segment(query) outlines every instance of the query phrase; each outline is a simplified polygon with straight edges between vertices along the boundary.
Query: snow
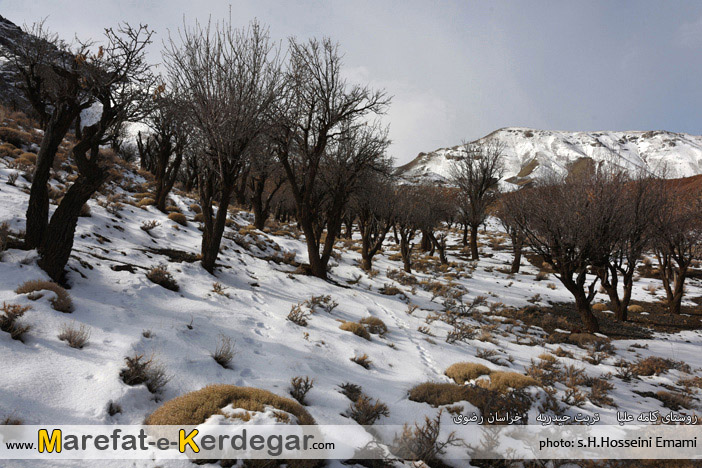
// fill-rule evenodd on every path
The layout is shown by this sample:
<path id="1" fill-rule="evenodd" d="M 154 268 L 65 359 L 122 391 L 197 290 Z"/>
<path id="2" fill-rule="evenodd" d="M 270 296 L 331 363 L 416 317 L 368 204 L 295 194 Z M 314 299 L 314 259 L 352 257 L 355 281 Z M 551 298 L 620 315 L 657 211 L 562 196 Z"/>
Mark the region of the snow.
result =
<path id="1" fill-rule="evenodd" d="M 80 117 L 81 127 L 82 128 L 93 126 L 99 122 L 102 115 L 103 106 L 100 102 L 95 102 L 89 107 L 81 111 Z"/>
<path id="2" fill-rule="evenodd" d="M 505 180 L 517 176 L 528 163 L 535 159 L 538 163 L 534 171 L 523 177 L 541 178 L 551 174 L 566 175 L 569 165 L 581 158 L 591 158 L 594 162 L 608 164 L 624 168 L 633 172 L 642 168 L 649 171 L 664 172 L 667 178 L 689 177 L 702 173 L 702 136 L 662 131 L 647 132 L 639 131 L 566 132 L 562 131 L 548 131 L 517 127 L 512 127 L 499 130 L 477 141 L 493 138 L 504 145 L 504 163 L 503 186 Z M 453 164 L 463 154 L 460 146 L 420 154 L 413 162 L 399 170 L 404 177 L 410 180 L 445 181 L 450 179 Z"/>
<path id="3" fill-rule="evenodd" d="M 36 253 L 17 250 L 4 251 L 0 265 L 0 301 L 32 306 L 21 321 L 32 326 L 23 344 L 0 332 L 3 377 L 0 381 L 0 418 L 13 415 L 28 424 L 139 424 L 164 401 L 214 383 L 259 387 L 288 398 L 291 377 L 308 375 L 315 383 L 306 398 L 307 409 L 319 424 L 357 425 L 343 415 L 350 401 L 337 390 L 346 381 L 361 385 L 366 394 L 387 404 L 391 414 L 378 423 L 402 425 L 435 416 L 436 408 L 407 399 L 408 389 L 425 381 L 449 382 L 443 371 L 453 363 L 464 361 L 481 363 L 495 370 L 511 370 L 522 373 L 540 354 L 562 347 L 574 356 L 558 358 L 565 365 L 575 365 L 594 378 L 615 372 L 618 359 L 633 361 L 650 356 L 662 356 L 686 362 L 695 370 L 702 366 L 700 352 L 702 334 L 697 329 L 673 334 L 656 333 L 651 340 L 613 341 L 617 353 L 596 366 L 585 361 L 586 351 L 570 344 L 517 344 L 518 337 L 543 336 L 539 329 L 519 327 L 510 330 L 498 316 L 490 319 L 487 306 L 471 321 L 478 329 L 492 322 L 494 343 L 474 340 L 448 345 L 444 339 L 450 327 L 439 319 L 427 324 L 426 317 L 443 309 L 441 300 L 422 288 L 403 286 L 388 278 L 388 270 L 401 268 L 401 261 L 389 258 L 397 251 L 392 240 L 374 263 L 375 277 L 359 269 L 360 255 L 349 248 L 333 264 L 331 277 L 339 286 L 311 277 L 291 274 L 294 267 L 265 260 L 279 245 L 280 253 L 295 252 L 299 261 L 307 260 L 304 240 L 264 233 L 240 235 L 236 231 L 252 222 L 250 212 L 233 212 L 234 225 L 226 233 L 251 243 L 249 250 L 225 238 L 216 276 L 209 275 L 198 263 L 175 263 L 149 249 L 166 247 L 198 254 L 201 234 L 193 220 L 185 227 L 178 226 L 154 208 L 140 209 L 125 203 L 118 219 L 93 200 L 89 201 L 92 217 L 79 218 L 69 276 L 75 311 L 69 315 L 52 310 L 48 294 L 35 302 L 13 290 L 24 281 L 49 278 L 36 264 Z M 559 284 L 555 278 L 534 282 L 537 269 L 525 262 L 521 273 L 511 276 L 499 271 L 511 262 L 510 250 L 492 250 L 485 244 L 483 252 L 493 254 L 472 265 L 451 249 L 449 259 L 473 272 L 453 280 L 467 291 L 463 298 L 466 303 L 478 296 L 487 296 L 488 302 L 523 308 L 538 293 L 541 303 L 573 301 L 564 287 L 549 288 L 549 283 Z M 616 411 L 666 411 L 659 400 L 635 394 L 675 385 L 684 374 L 673 369 L 661 375 L 626 382 L 616 379 L 612 396 L 619 408 L 600 408 L 587 401 L 582 408 L 568 408 L 567 414 L 599 412 L 604 424 L 616 424 Z M 126 357 L 137 353 L 152 356 L 164 365 L 171 379 L 157 398 L 142 385 L 129 387 L 118 378 Z M 23 229 L 28 183 L 20 176 L 15 187 L 4 184 L 11 170 L 0 166 L 0 222 L 7 221 L 13 230 Z M 319 310 L 312 314 L 307 327 L 301 327 L 285 319 L 292 306 L 321 294 L 330 295 L 339 305 L 330 313 Z M 339 329 L 340 321 L 356 321 L 369 316 L 381 318 L 389 328 L 388 334 L 368 341 Z M 91 327 L 91 337 L 85 349 L 72 349 L 56 337 L 61 326 L 66 323 Z M 148 267 L 165 264 L 180 286 L 180 292 L 171 292 L 149 281 L 144 274 Z M 221 334 L 234 340 L 236 353 L 229 370 L 219 366 L 211 356 Z M 385 283 L 399 286 L 418 310 L 409 315 L 407 301 L 401 296 L 385 296 L 378 291 Z M 635 284 L 634 300 L 652 300 L 645 287 L 657 281 L 643 278 Z M 173 194 L 176 205 L 191 219 L 194 214 L 188 207 L 194 200 Z M 479 350 L 494 350 L 501 359 L 498 364 L 476 357 Z M 373 362 L 368 371 L 349 359 L 365 352 Z M 447 278 L 431 273 L 415 273 L 416 279 L 447 282 Z M 689 281 L 687 298 L 701 295 L 701 282 Z M 110 269 L 121 262 L 141 266 L 135 273 Z M 223 423 L 237 408 L 230 407 L 207 423 Z M 149 234 L 140 229 L 142 223 L 155 219 L 161 224 Z M 258 425 L 272 421 L 269 409 L 252 418 Z M 123 411 L 111 417 L 106 411 L 109 401 L 121 406 Z M 222 283 L 228 296 L 213 293 L 213 282 Z M 191 466 L 184 462 L 166 461 L 159 466 Z M 499 233 L 499 224 L 491 220 L 486 229 Z M 420 326 L 430 327 L 433 338 L 418 332 Z M 533 404 L 529 419 L 534 422 L 539 404 Z M 3 466 L 35 466 L 19 460 Z M 100 466 L 124 466 L 119 462 L 105 460 Z M 463 414 L 478 410 L 465 401 Z M 450 246 L 461 242 L 457 233 L 450 238 Z M 76 466 L 53 461 L 44 466 Z M 154 466 L 146 462 L 135 462 L 133 466 Z M 542 390 L 532 389 L 532 394 L 543 396 Z M 646 343 L 646 349 L 629 347 Z M 566 388 L 558 383 L 559 396 Z"/>

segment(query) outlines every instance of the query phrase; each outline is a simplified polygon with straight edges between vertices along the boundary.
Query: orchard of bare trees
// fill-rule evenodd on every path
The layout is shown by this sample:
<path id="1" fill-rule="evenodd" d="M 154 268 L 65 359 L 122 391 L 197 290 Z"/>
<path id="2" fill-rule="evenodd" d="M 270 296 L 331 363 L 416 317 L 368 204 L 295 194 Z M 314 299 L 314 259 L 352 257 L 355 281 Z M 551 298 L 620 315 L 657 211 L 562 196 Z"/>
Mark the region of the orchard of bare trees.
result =
<path id="1" fill-rule="evenodd" d="M 241 29 L 226 22 L 186 25 L 165 40 L 163 75 L 158 76 L 145 58 L 153 33 L 145 26 L 108 29 L 102 42 L 66 43 L 39 24 L 5 50 L 5 58 L 44 132 L 32 181 L 26 218 L 25 247 L 39 251 L 39 264 L 54 280 L 62 282 L 81 208 L 120 168 L 103 148 L 120 140 L 126 125 L 138 122 L 146 127 L 135 138 L 140 168 L 153 174 L 155 207 L 165 213 L 172 188 L 196 192 L 202 213 L 201 265 L 215 275 L 230 206 L 235 204 L 253 211 L 255 228 L 263 229 L 270 216 L 294 220 L 304 235 L 308 256 L 307 273 L 327 280 L 330 260 L 345 225 L 348 237 L 360 233 L 361 269 L 371 271 L 374 259 L 390 241 L 397 243 L 405 272 L 412 272 L 414 251 L 436 252 L 442 265 L 450 264 L 451 242 L 461 242 L 473 261 L 480 260 L 480 229 L 492 215 L 498 219 L 511 240 L 514 256 L 509 272 L 519 273 L 523 250 L 540 256 L 571 295 L 585 329 L 598 333 L 600 325 L 590 306 L 599 290 L 605 293 L 618 321 L 626 321 L 637 269 L 645 255 L 656 256 L 670 314 L 679 314 L 690 266 L 702 258 L 702 203 L 699 196 L 651 175 L 596 168 L 581 174 L 538 181 L 517 190 L 500 191 L 505 148 L 490 138 L 465 144 L 448 187 L 412 185 L 398 180 L 386 151 L 390 143 L 383 119 L 391 102 L 385 91 L 345 80 L 340 47 L 329 38 L 275 42 L 265 27 L 256 21 Z M 78 174 L 50 217 L 48 183 L 60 144 L 71 130 L 76 138 L 70 156 Z"/>

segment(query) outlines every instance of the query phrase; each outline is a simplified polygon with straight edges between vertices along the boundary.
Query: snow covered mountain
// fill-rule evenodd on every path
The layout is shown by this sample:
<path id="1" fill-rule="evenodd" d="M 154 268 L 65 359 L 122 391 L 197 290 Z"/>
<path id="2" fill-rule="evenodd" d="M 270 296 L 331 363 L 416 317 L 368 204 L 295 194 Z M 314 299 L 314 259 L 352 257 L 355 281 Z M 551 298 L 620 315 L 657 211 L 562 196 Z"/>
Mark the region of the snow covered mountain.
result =
<path id="1" fill-rule="evenodd" d="M 702 136 L 662 131 L 631 131 L 571 132 L 540 130 L 525 128 L 502 128 L 476 141 L 478 142 L 493 139 L 504 145 L 504 171 L 502 181 L 506 184 L 521 185 L 553 173 L 564 174 L 590 164 L 609 164 L 633 170 L 643 168 L 652 171 L 664 171 L 667 178 L 689 177 L 702 173 Z M 411 162 L 397 169 L 397 173 L 411 182 L 447 182 L 451 175 L 451 168 L 463 153 L 462 145 L 449 148 L 443 148 L 427 153 L 421 153 Z"/>

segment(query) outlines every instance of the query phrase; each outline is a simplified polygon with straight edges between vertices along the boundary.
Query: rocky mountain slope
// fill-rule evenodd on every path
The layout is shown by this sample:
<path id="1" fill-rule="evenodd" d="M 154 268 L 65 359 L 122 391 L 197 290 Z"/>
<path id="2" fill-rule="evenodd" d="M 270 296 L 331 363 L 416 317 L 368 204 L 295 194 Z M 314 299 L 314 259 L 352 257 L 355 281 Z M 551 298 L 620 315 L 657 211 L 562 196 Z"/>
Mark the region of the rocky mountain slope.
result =
<path id="1" fill-rule="evenodd" d="M 626 168 L 632 171 L 639 169 L 664 173 L 667 178 L 689 177 L 702 173 L 702 136 L 662 131 L 631 131 L 573 132 L 538 130 L 526 128 L 502 128 L 476 141 L 479 142 L 494 139 L 504 145 L 504 171 L 502 181 L 508 186 L 521 185 L 550 174 L 564 174 L 592 164 L 603 164 Z M 398 168 L 397 173 L 412 182 L 447 182 L 451 175 L 452 166 L 463 153 L 462 145 L 449 148 L 443 148 L 427 153 L 421 153 L 411 162 Z"/>

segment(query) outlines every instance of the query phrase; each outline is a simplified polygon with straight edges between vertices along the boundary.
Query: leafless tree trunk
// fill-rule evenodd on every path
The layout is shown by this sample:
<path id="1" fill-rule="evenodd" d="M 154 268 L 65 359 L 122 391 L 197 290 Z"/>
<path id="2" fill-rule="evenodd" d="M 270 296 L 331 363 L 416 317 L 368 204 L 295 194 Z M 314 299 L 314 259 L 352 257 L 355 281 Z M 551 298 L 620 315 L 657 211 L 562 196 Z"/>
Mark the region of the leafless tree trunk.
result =
<path id="1" fill-rule="evenodd" d="M 72 249 L 74 234 L 81 208 L 109 177 L 110 162 L 100 152 L 100 146 L 110 142 L 124 122 L 139 120 L 146 114 L 145 105 L 155 80 L 145 59 L 144 50 L 151 41 L 152 32 L 144 25 L 136 29 L 124 24 L 117 31 L 106 29 L 106 43 L 97 54 L 82 58 L 90 72 L 85 76 L 86 86 L 100 107 L 100 115 L 96 122 L 85 126 L 81 133 L 81 138 L 71 151 L 80 174 L 69 189 L 49 221 L 45 238 L 39 249 L 40 258 L 39 264 L 55 281 L 62 281 L 64 270 Z"/>
<path id="2" fill-rule="evenodd" d="M 198 162 L 198 185 L 204 220 L 204 230 L 201 249 L 203 268 L 213 274 L 226 222 L 228 208 L 248 152 L 253 144 L 270 125 L 270 112 L 281 96 L 280 60 L 269 39 L 268 32 L 254 21 L 247 29 L 235 30 L 230 22 L 202 28 L 199 24 L 181 31 L 179 44 L 171 37 L 164 56 L 171 84 L 174 88 L 188 90 L 188 117 L 204 143 L 203 151 L 199 152 L 202 160 Z M 215 196 L 218 201 L 216 215 L 213 208 Z"/>
<path id="3" fill-rule="evenodd" d="M 462 210 L 461 217 L 470 228 L 471 237 L 470 242 L 471 255 L 473 260 L 478 260 L 479 254 L 477 237 L 480 225 L 484 223 L 487 217 L 490 205 L 496 200 L 498 184 L 503 172 L 502 161 L 504 149 L 502 144 L 492 140 L 487 140 L 464 144 L 465 155 L 457 163 L 453 168 L 452 175 L 453 181 L 459 189 L 462 200 L 458 203 Z"/>
<path id="4" fill-rule="evenodd" d="M 296 207 L 297 218 L 306 240 L 311 274 L 323 279 L 327 279 L 327 265 L 340 230 L 347 204 L 362 172 L 382 160 L 388 143 L 386 132 L 373 125 L 361 125 L 361 119 L 383 113 L 389 102 L 383 92 L 375 92 L 366 87 L 348 85 L 341 75 L 341 56 L 336 45 L 327 39 L 320 42 L 314 39 L 304 43 L 290 39 L 290 60 L 287 76 L 288 88 L 283 129 L 279 133 L 278 157 L 284 169 Z M 322 230 L 326 230 L 326 240 L 321 242 Z"/>
<path id="5" fill-rule="evenodd" d="M 22 91 L 37 115 L 44 131 L 33 176 L 26 216 L 25 246 L 30 249 L 39 247 L 45 238 L 48 222 L 49 204 L 48 183 L 57 150 L 71 126 L 82 110 L 90 106 L 93 101 L 83 82 L 89 72 L 88 68 L 81 57 L 85 56 L 88 46 L 84 44 L 72 49 L 56 35 L 48 32 L 45 28 L 43 22 L 39 22 L 7 44 L 0 52 L 18 82 L 18 88 Z"/>

